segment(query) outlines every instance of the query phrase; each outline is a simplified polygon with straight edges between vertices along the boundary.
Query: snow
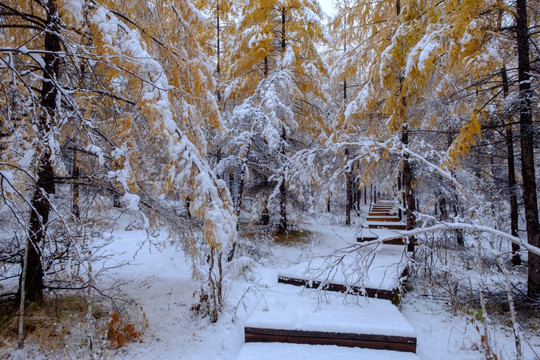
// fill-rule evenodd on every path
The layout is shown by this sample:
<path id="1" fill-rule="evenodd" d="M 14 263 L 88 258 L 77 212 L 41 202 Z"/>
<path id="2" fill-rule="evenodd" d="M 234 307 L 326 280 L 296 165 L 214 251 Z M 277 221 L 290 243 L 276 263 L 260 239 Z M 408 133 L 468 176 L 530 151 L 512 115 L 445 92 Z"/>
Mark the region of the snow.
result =
<path id="1" fill-rule="evenodd" d="M 137 308 L 141 306 L 148 320 L 148 327 L 138 327 L 143 333 L 143 343 L 130 343 L 118 350 L 105 348 L 105 358 L 134 359 L 192 360 L 209 359 L 224 360 L 269 359 L 322 360 L 326 359 L 461 360 L 480 360 L 484 358 L 479 346 L 481 337 L 468 316 L 455 315 L 447 302 L 421 294 L 422 288 L 406 295 L 399 309 L 385 301 L 277 284 L 277 276 L 279 272 L 351 244 L 359 233 L 359 228 L 336 225 L 337 219 L 329 215 L 319 215 L 302 225 L 310 233 L 309 241 L 291 244 L 265 243 L 261 237 L 253 242 L 253 251 L 258 251 L 258 256 L 242 253 L 246 243 L 238 243 L 238 256 L 230 263 L 225 263 L 225 307 L 219 321 L 214 324 L 190 311 L 191 306 L 199 301 L 195 295 L 200 288 L 200 282 L 192 278 L 191 261 L 177 245 L 170 242 L 165 231 L 150 237 L 146 231 L 125 231 L 125 223 L 120 222 L 115 230 L 108 234 L 102 234 L 104 239 L 111 237 L 111 241 L 94 256 L 110 255 L 99 263 L 93 264 L 97 274 L 102 266 L 110 269 L 97 279 L 100 288 L 120 286 L 128 298 L 134 299 Z M 288 344 L 244 344 L 244 325 L 282 326 L 286 321 L 291 328 L 335 330 L 342 332 L 365 331 L 384 333 L 391 332 L 417 336 L 417 355 L 407 353 L 337 347 Z M 499 326 L 494 331 L 496 349 L 500 359 L 513 359 L 511 329 Z M 28 344 L 23 351 L 0 350 L 0 357 L 8 351 L 7 358 L 40 360 L 53 357 Z M 540 349 L 540 339 L 529 331 L 526 340 L 524 360 L 533 360 Z M 271 317 L 277 312 L 290 314 L 285 317 Z M 377 229 L 371 231 L 395 233 L 391 230 Z M 362 219 L 354 216 L 353 221 L 360 223 Z M 384 245 L 379 251 L 383 253 L 388 250 Z"/>
<path id="2" fill-rule="evenodd" d="M 138 211 L 139 209 L 140 198 L 138 195 L 134 194 L 127 193 L 123 195 L 121 199 L 122 201 L 125 205 L 127 209 L 134 211 Z"/>
<path id="3" fill-rule="evenodd" d="M 29 56 L 43 69 L 45 69 L 46 66 L 44 61 L 42 57 L 36 52 L 33 52 L 26 47 L 26 46 L 23 45 L 18 48 L 18 50 L 22 53 L 26 54 Z"/>
<path id="4" fill-rule="evenodd" d="M 79 0 L 68 0 L 63 4 L 65 11 L 75 18 L 76 22 L 80 24 L 84 22 L 83 11 L 83 5 L 81 1 Z"/>
<path id="5" fill-rule="evenodd" d="M 415 354 L 402 352 L 383 350 L 377 350 L 341 347 L 333 345 L 318 345 L 263 343 L 250 343 L 243 346 L 236 360 L 250 360 L 254 359 L 261 360 L 273 360 L 277 359 L 284 360 L 310 360 L 319 359 L 354 360 L 417 360 L 419 359 Z"/>
<path id="6" fill-rule="evenodd" d="M 104 155 L 103 150 L 99 147 L 95 145 L 88 145 L 85 149 L 88 153 L 96 155 L 98 158 L 98 162 L 100 166 L 103 166 L 104 164 Z"/>

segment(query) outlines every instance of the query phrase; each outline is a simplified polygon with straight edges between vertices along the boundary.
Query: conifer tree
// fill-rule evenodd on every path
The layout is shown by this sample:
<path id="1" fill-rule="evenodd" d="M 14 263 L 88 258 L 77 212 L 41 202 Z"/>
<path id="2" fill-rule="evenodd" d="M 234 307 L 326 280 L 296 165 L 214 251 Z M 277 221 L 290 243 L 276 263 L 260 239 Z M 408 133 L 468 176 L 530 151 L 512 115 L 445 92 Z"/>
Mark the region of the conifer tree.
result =
<path id="1" fill-rule="evenodd" d="M 289 164 L 290 154 L 296 151 L 298 144 L 311 141 L 305 135 L 319 132 L 317 128 L 323 115 L 317 106 L 324 96 L 320 81 L 326 71 L 326 67 L 317 50 L 317 44 L 325 40 L 321 22 L 322 12 L 317 2 L 309 0 L 292 1 L 247 1 L 242 8 L 242 15 L 238 20 L 235 40 L 232 45 L 235 50 L 231 55 L 229 74 L 229 84 L 225 92 L 226 98 L 239 104 L 230 116 L 230 121 L 241 126 L 235 130 L 239 134 L 245 134 L 236 138 L 250 143 L 239 145 L 247 156 L 259 157 L 258 169 L 253 172 L 261 174 L 263 183 L 272 184 L 274 190 L 259 197 L 261 201 L 261 213 L 267 211 L 267 197 L 271 200 L 279 195 L 279 231 L 284 232 L 288 230 L 287 207 L 287 198 L 290 187 Z M 270 154 L 272 160 L 263 165 L 263 153 Z M 250 144 L 258 142 L 262 147 Z"/>
<path id="2" fill-rule="evenodd" d="M 204 17 L 187 1 L 174 1 L 155 7 L 146 7 L 145 3 L 120 3 L 116 5 L 74 1 L 48 0 L 42 7 L 24 3 L 0 4 L 10 22 L 2 27 L 11 34 L 0 38 L 1 50 L 11 60 L 1 70 L 4 99 L 16 98 L 25 99 L 27 111 L 10 101 L 2 102 L 5 124 L 12 129 L 19 148 L 1 152 L 3 177 L 29 177 L 36 180 L 31 190 L 20 188 L 15 192 L 16 199 L 3 197 L 4 204 L 26 206 L 30 216 L 28 231 L 30 242 L 26 283 L 27 300 L 39 300 L 43 294 L 46 278 L 43 268 L 48 243 L 57 240 L 48 226 L 52 215 L 67 227 L 73 221 L 83 225 L 99 214 L 100 195 L 111 194 L 117 204 L 141 215 L 147 228 L 169 225 L 172 237 L 181 238 L 190 255 L 205 257 L 201 252 L 217 257 L 236 238 L 235 218 L 229 194 L 223 181 L 218 180 L 205 158 L 207 143 L 204 128 L 221 128 L 221 120 L 214 94 L 213 70 L 207 61 L 195 35 L 204 24 Z M 82 214 L 78 205 L 71 214 L 62 212 L 65 198 L 52 196 L 60 181 L 72 181 L 91 189 L 102 189 L 84 214 L 92 218 L 79 221 Z M 177 209 L 171 211 L 167 196 L 190 200 L 190 211 L 201 224 L 205 242 L 199 245 L 180 224 L 185 224 Z M 66 169 L 63 152 L 70 150 L 75 179 L 62 180 Z M 21 159 L 20 147 L 29 153 Z M 26 191 L 32 191 L 34 196 L 27 196 Z"/>

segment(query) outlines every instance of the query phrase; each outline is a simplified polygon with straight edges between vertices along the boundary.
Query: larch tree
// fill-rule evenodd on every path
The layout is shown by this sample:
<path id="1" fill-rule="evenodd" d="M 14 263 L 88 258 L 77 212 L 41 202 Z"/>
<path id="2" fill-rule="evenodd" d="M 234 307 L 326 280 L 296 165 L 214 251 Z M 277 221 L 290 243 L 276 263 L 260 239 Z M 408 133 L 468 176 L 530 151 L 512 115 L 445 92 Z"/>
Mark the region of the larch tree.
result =
<path id="1" fill-rule="evenodd" d="M 310 135 L 317 134 L 324 115 L 320 108 L 324 95 L 321 80 L 326 72 L 326 65 L 318 53 L 317 45 L 326 39 L 321 22 L 322 12 L 318 2 L 309 0 L 274 0 L 270 1 L 247 1 L 242 8 L 242 14 L 237 23 L 235 40 L 232 46 L 236 51 L 231 53 L 228 86 L 224 96 L 237 104 L 228 120 L 235 124 L 236 137 L 241 143 L 236 146 L 241 149 L 244 157 L 260 158 L 252 171 L 262 177 L 262 182 L 272 186 L 271 193 L 259 194 L 260 206 L 254 206 L 263 214 L 269 211 L 269 202 L 279 196 L 279 211 L 278 230 L 285 233 L 288 229 L 287 198 L 291 187 L 288 162 L 291 154 L 304 144 L 312 141 Z M 246 178 L 246 169 L 244 165 L 242 179 Z"/>
<path id="2" fill-rule="evenodd" d="M 29 221 L 26 227 L 29 241 L 27 272 L 22 274 L 28 301 L 39 300 L 43 295 L 47 278 L 42 266 L 50 243 L 55 239 L 49 226 L 52 208 L 56 218 L 69 229 L 74 221 L 84 228 L 86 221 L 76 221 L 81 215 L 80 209 L 64 214 L 64 198 L 53 196 L 66 169 L 60 149 L 70 148 L 71 160 L 80 173 L 71 181 L 88 188 L 100 188 L 113 193 L 121 206 L 141 215 L 146 228 L 169 226 L 171 236 L 181 238 L 187 251 L 194 256 L 210 255 L 215 266 L 209 274 L 217 311 L 221 300 L 218 265 L 222 251 L 236 238 L 236 219 L 225 183 L 217 178 L 206 160 L 205 127 L 221 128 L 221 122 L 214 94 L 213 70 L 207 61 L 195 35 L 205 24 L 204 16 L 188 1 L 167 2 L 155 7 L 147 7 L 142 3 L 117 5 L 95 2 L 50 0 L 46 2 L 0 4 L 0 8 L 8 21 L 0 28 L 10 34 L 1 37 L 3 100 L 3 123 L 17 139 L 18 149 L 7 143 L 2 154 L 2 177 L 6 179 L 25 176 L 33 180 L 33 186 L 13 191 L 17 198 L 4 196 L 3 211 L 16 201 L 27 207 Z M 200 244 L 181 224 L 186 224 L 185 217 L 166 198 L 171 195 L 184 200 L 190 198 L 190 211 L 201 224 L 204 242 Z M 95 198 L 89 202 L 88 220 L 98 215 Z M 25 109 L 9 99 L 26 99 Z M 146 10 L 145 16 L 131 17 L 142 9 Z M 20 149 L 26 149 L 27 155 L 21 156 Z M 91 177 L 88 168 L 94 169 Z"/>
<path id="3" fill-rule="evenodd" d="M 369 66 L 367 81 L 345 112 L 351 121 L 362 118 L 379 104 L 382 113 L 388 120 L 386 124 L 393 133 L 401 132 L 401 144 L 412 146 L 410 135 L 416 131 L 431 127 L 444 128 L 455 135 L 450 138 L 444 156 L 440 161 L 441 166 L 451 172 L 457 171 L 485 127 L 489 127 L 491 113 L 487 110 L 494 105 L 494 98 L 501 97 L 504 92 L 499 82 L 494 89 L 492 79 L 500 76 L 500 70 L 506 62 L 514 63 L 513 57 L 502 59 L 510 45 L 509 37 L 501 28 L 510 23 L 509 14 L 516 14 L 517 63 L 519 72 L 520 108 L 520 137 L 522 149 L 522 170 L 524 201 L 527 217 L 527 233 L 532 246 L 538 245 L 538 216 L 536 200 L 532 130 L 530 59 L 527 47 L 530 37 L 527 23 L 526 2 L 517 2 L 515 12 L 502 1 L 453 1 L 441 2 L 383 1 L 376 4 L 364 5 L 359 3 L 355 13 L 363 20 L 366 40 L 363 53 Z M 529 269 L 529 293 L 533 296 L 537 293 L 538 273 L 535 256 L 533 254 Z M 440 112 L 419 112 L 429 101 L 450 104 L 443 119 L 452 121 L 442 122 Z M 396 17 L 387 14 L 390 8 L 395 10 Z M 405 178 L 405 194 L 410 194 Z M 403 160 L 406 169 L 406 151 Z M 457 207 L 454 216 L 460 215 Z M 406 207 L 412 209 L 413 202 Z"/>
<path id="4" fill-rule="evenodd" d="M 529 34 L 527 0 L 516 0 L 516 33 L 518 60 L 518 68 L 520 112 L 519 120 L 520 130 L 521 156 L 523 187 L 523 196 L 525 209 L 528 243 L 536 247 L 540 246 L 540 242 L 537 195 L 534 153 L 534 130 L 532 118 L 532 103 L 530 53 L 529 44 L 530 39 Z M 540 257 L 529 252 L 528 293 L 530 297 L 536 298 L 540 296 Z"/>

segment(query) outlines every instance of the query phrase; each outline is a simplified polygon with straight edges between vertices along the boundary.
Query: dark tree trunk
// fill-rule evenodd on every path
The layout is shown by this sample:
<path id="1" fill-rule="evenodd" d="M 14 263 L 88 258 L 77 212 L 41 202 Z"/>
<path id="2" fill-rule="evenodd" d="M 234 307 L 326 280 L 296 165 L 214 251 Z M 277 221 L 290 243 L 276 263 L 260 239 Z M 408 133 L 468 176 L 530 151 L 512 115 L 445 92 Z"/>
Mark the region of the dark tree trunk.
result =
<path id="1" fill-rule="evenodd" d="M 327 212 L 330 213 L 331 211 L 331 198 L 329 194 L 327 201 Z"/>
<path id="2" fill-rule="evenodd" d="M 413 177 L 408 154 L 404 153 L 403 156 L 403 182 L 405 202 L 406 229 L 410 230 L 414 229 L 416 225 L 415 210 L 415 200 L 413 188 Z M 406 147 L 409 143 L 409 132 L 408 127 L 405 123 L 402 128 L 402 144 Z M 408 251 L 414 251 L 414 239 L 411 239 L 408 246 Z"/>
<path id="3" fill-rule="evenodd" d="M 362 190 L 358 181 L 356 183 L 355 181 L 355 186 L 356 192 L 355 190 L 356 198 L 355 204 L 357 212 L 357 216 L 360 216 L 360 209 L 362 193 Z"/>
<path id="4" fill-rule="evenodd" d="M 533 138 L 534 130 L 532 122 L 532 109 L 531 98 L 532 94 L 530 80 L 529 39 L 527 20 L 527 0 L 516 0 L 516 28 L 518 55 L 518 76 L 519 82 L 520 116 L 521 159 L 522 165 L 523 193 L 525 212 L 527 235 L 529 244 L 538 247 L 540 246 L 539 237 L 539 226 L 534 157 L 534 140 Z M 540 256 L 534 254 L 529 251 L 528 290 L 528 296 L 535 298 L 540 295 Z"/>
<path id="5" fill-rule="evenodd" d="M 452 203 L 453 214 L 455 218 L 457 218 L 459 214 L 459 199 L 456 193 L 456 190 L 454 186 L 452 186 L 453 190 Z M 464 246 L 464 236 L 463 231 L 462 229 L 458 229 L 455 231 L 456 235 L 456 240 L 458 245 L 460 246 Z"/>
<path id="6" fill-rule="evenodd" d="M 353 182 L 352 172 L 352 168 L 347 170 L 346 175 L 346 180 L 345 178 L 346 184 L 346 225 L 349 226 L 351 225 L 351 213 L 353 201 L 352 200 L 353 190 L 353 186 L 352 182 Z M 345 148 L 345 155 L 348 162 L 349 159 L 349 150 Z"/>
<path id="7" fill-rule="evenodd" d="M 506 130 L 507 159 L 508 171 L 508 183 L 510 195 L 510 210 L 511 230 L 511 234 L 516 237 L 519 237 L 518 228 L 518 208 L 516 183 L 515 168 L 514 155 L 513 132 L 511 121 L 507 121 Z M 519 252 L 519 245 L 512 243 L 512 264 L 515 266 L 521 265 L 521 258 Z M 503 90 L 505 98 L 509 93 L 509 88 L 507 75 L 505 67 L 501 71 L 503 86 Z"/>
<path id="8" fill-rule="evenodd" d="M 246 153 L 241 165 L 240 180 L 239 178 L 238 192 L 236 202 L 235 211 L 237 216 L 239 217 L 241 212 L 245 183 L 246 175 L 247 177 L 248 165 L 247 167 L 249 156 L 251 151 L 252 143 L 250 142 Z M 237 228 L 238 230 L 239 221 L 237 223 Z"/>
<path id="9" fill-rule="evenodd" d="M 398 213 L 399 218 L 402 219 L 403 216 L 402 211 L 402 207 L 405 208 L 405 194 L 403 190 L 402 198 L 401 200 L 402 206 L 399 206 Z M 402 190 L 403 184 L 403 173 L 399 173 L 401 174 L 398 174 L 398 192 L 399 194 Z"/>
<path id="10" fill-rule="evenodd" d="M 73 159 L 73 163 L 72 176 L 73 180 L 72 191 L 72 209 L 73 215 L 77 220 L 80 219 L 80 206 L 79 208 L 80 190 L 79 191 L 80 185 L 79 186 L 80 177 L 80 170 L 78 166 L 77 159 L 77 150 L 74 150 Z"/>
<path id="11" fill-rule="evenodd" d="M 216 17 L 216 75 L 219 79 L 221 68 L 221 40 L 220 38 L 221 36 L 220 31 L 221 33 L 220 14 L 220 10 L 219 3 L 218 1 L 216 8 L 216 12 L 217 16 Z M 221 103 L 222 97 L 221 99 L 221 94 L 219 88 L 216 89 L 217 100 Z"/>
<path id="12" fill-rule="evenodd" d="M 282 180 L 280 186 L 280 220 L 278 230 L 279 233 L 285 233 L 288 231 L 287 210 L 287 194 L 286 177 L 287 173 L 286 169 L 282 169 Z M 287 140 L 286 131 L 284 127 L 282 129 L 282 135 L 281 154 L 284 162 L 286 154 L 285 149 L 285 145 Z"/>
<path id="13" fill-rule="evenodd" d="M 287 214 L 286 206 L 287 204 L 287 193 L 286 188 L 285 179 L 283 179 L 280 185 L 280 221 L 278 231 L 280 233 L 285 233 L 288 231 Z"/>
<path id="14" fill-rule="evenodd" d="M 25 300 L 29 302 L 39 301 L 43 298 L 44 282 L 44 274 L 40 249 L 46 237 L 46 226 L 48 222 L 51 206 L 49 196 L 55 193 L 54 176 L 52 165 L 50 149 L 45 144 L 40 158 L 35 192 L 31 201 L 32 206 L 29 224 L 29 236 L 28 259 L 26 274 L 21 271 L 21 279 L 25 275 Z M 42 84 L 40 101 L 43 111 L 38 126 L 40 138 L 44 141 L 52 129 L 55 120 L 57 93 L 55 84 L 58 79 L 59 72 L 59 58 L 58 54 L 61 50 L 61 42 L 59 37 L 60 29 L 60 23 L 57 12 L 57 5 L 55 0 L 49 0 L 46 5 L 48 13 L 46 24 L 47 29 L 45 33 L 44 46 L 45 53 L 44 58 L 45 67 Z"/>
<path id="15" fill-rule="evenodd" d="M 446 221 L 448 218 L 448 214 L 446 197 L 442 194 L 439 199 L 440 218 L 442 221 Z"/>

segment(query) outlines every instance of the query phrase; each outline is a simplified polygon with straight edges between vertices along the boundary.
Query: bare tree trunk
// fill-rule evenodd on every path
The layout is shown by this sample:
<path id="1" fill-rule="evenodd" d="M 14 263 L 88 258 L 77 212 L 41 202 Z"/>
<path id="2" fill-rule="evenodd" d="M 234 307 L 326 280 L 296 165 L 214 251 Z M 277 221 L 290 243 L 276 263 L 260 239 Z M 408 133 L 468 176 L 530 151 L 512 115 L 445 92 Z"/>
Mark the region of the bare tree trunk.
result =
<path id="1" fill-rule="evenodd" d="M 536 247 L 540 246 L 538 212 L 535 169 L 534 158 L 534 130 L 532 122 L 532 109 L 531 98 L 532 94 L 530 80 L 529 39 L 527 19 L 527 0 L 516 0 L 516 29 L 518 53 L 518 69 L 520 108 L 520 127 L 523 192 L 528 243 Z M 537 298 L 540 294 L 540 256 L 534 254 L 529 251 L 528 290 L 529 297 Z"/>
<path id="2" fill-rule="evenodd" d="M 398 174 L 398 194 L 400 194 L 402 190 L 402 174 Z M 398 208 L 398 215 L 401 221 L 402 217 L 402 210 L 400 205 Z M 403 194 L 403 205 L 405 205 L 404 196 Z"/>
<path id="3" fill-rule="evenodd" d="M 280 221 L 278 231 L 280 233 L 285 233 L 288 231 L 287 214 L 286 206 L 287 204 L 287 196 L 285 176 L 284 174 L 283 177 L 282 181 L 280 185 Z"/>
<path id="4" fill-rule="evenodd" d="M 404 189 L 405 203 L 406 229 L 410 230 L 414 229 L 416 225 L 415 210 L 415 201 L 413 187 L 413 180 L 411 166 L 410 168 L 409 155 L 405 153 L 403 155 L 403 183 Z M 409 132 L 408 127 L 405 123 L 402 128 L 402 143 L 404 146 L 408 146 L 409 140 Z M 408 251 L 414 251 L 414 239 L 410 239 L 408 246 Z"/>
<path id="5" fill-rule="evenodd" d="M 44 285 L 43 279 L 44 275 L 41 259 L 40 246 L 44 241 L 46 234 L 45 228 L 47 224 L 51 207 L 49 196 L 55 193 L 54 177 L 51 159 L 51 150 L 45 144 L 40 158 L 35 192 L 31 203 L 32 205 L 29 226 L 28 266 L 25 272 L 21 272 L 21 279 L 25 277 L 25 284 L 26 300 L 30 302 L 42 300 Z M 43 76 L 40 102 L 43 109 L 43 114 L 38 125 L 40 138 L 44 141 L 50 133 L 56 114 L 57 91 L 55 85 L 59 75 L 59 59 L 58 54 L 61 50 L 61 41 L 58 35 L 60 31 L 60 21 L 58 17 L 56 0 L 49 0 L 46 5 L 48 13 L 46 24 L 44 55 L 45 70 Z"/>
<path id="6" fill-rule="evenodd" d="M 508 183 L 510 195 L 510 210 L 511 230 L 511 234 L 516 237 L 519 237 L 518 228 L 518 209 L 515 168 L 514 155 L 513 133 L 511 121 L 507 119 L 506 132 L 507 160 L 508 170 Z M 512 243 L 512 264 L 515 266 L 521 265 L 521 258 L 519 252 L 519 245 Z M 509 93 L 509 88 L 506 68 L 502 67 L 501 71 L 503 86 L 503 90 L 505 98 Z"/>
<path id="7" fill-rule="evenodd" d="M 19 315 L 18 324 L 18 348 L 21 349 L 24 347 L 24 327 L 25 305 L 25 300 L 26 296 L 25 289 L 26 276 L 25 275 L 27 271 L 28 262 L 28 258 L 29 240 L 26 238 L 25 245 L 23 261 L 23 269 L 21 278 L 20 295 Z"/>
<path id="8" fill-rule="evenodd" d="M 349 226 L 351 225 L 351 220 L 352 200 L 352 190 L 353 192 L 352 186 L 353 188 L 352 179 L 352 169 L 348 169 L 346 173 L 346 180 L 345 178 L 346 184 L 346 225 Z M 349 159 L 349 150 L 345 148 L 345 155 L 348 162 Z"/>
<path id="9" fill-rule="evenodd" d="M 499 268 L 503 274 L 505 278 L 505 283 L 507 292 L 507 296 L 511 318 L 515 345 L 516 347 L 516 360 L 521 360 L 523 356 L 522 348 L 521 333 L 520 327 L 517 321 L 513 296 L 512 291 L 512 286 L 508 270 L 506 268 L 500 258 L 501 257 L 496 257 L 497 264 Z"/>
<path id="10" fill-rule="evenodd" d="M 250 153 L 252 147 L 252 143 L 250 142 L 245 156 L 242 162 L 241 167 L 241 172 L 239 182 L 237 198 L 236 205 L 236 213 L 239 218 L 240 214 L 241 208 L 242 206 L 243 194 L 245 185 L 245 181 L 247 174 L 249 170 L 247 165 Z M 239 222 L 237 224 L 237 229 L 238 231 L 238 226 Z"/>
<path id="11" fill-rule="evenodd" d="M 80 174 L 80 170 L 77 163 L 77 150 L 74 150 L 73 159 L 72 179 L 73 183 L 72 188 L 72 209 L 73 215 L 76 219 L 80 219 L 80 209 L 79 205 L 80 193 L 79 189 L 80 187 L 79 182 Z"/>
<path id="12" fill-rule="evenodd" d="M 278 230 L 279 233 L 285 233 L 288 231 L 287 210 L 287 189 L 286 180 L 287 172 L 285 167 L 282 171 L 282 180 L 280 186 L 280 220 Z M 285 161 L 286 154 L 285 149 L 285 145 L 287 140 L 285 128 L 283 126 L 282 131 L 282 142 L 281 149 L 282 161 Z"/>
<path id="13" fill-rule="evenodd" d="M 221 36 L 220 31 L 221 33 L 220 15 L 220 11 L 219 2 L 218 0 L 216 7 L 216 15 L 217 13 L 216 22 L 216 76 L 219 80 L 221 68 Z M 219 87 L 216 86 L 216 93 L 218 102 L 221 103 L 222 98 L 220 92 Z"/>
<path id="14" fill-rule="evenodd" d="M 85 243 L 88 247 L 88 261 L 87 259 L 88 267 L 88 272 L 87 309 L 86 319 L 87 321 L 87 333 L 88 347 L 90 351 L 90 358 L 93 359 L 93 332 L 94 328 L 93 305 L 93 295 L 92 290 L 94 285 L 93 268 L 93 263 L 92 250 L 85 234 Z"/>
<path id="15" fill-rule="evenodd" d="M 485 357 L 487 359 L 493 359 L 493 352 L 490 345 L 491 338 L 489 332 L 488 323 L 489 319 L 486 307 L 486 303 L 484 295 L 484 291 L 485 287 L 484 278 L 482 254 L 482 245 L 480 240 L 479 235 L 476 235 L 477 247 L 477 262 L 478 270 L 480 277 L 480 290 L 479 292 L 481 308 L 481 315 L 479 319 L 483 327 L 484 334 L 482 338 L 481 345 L 484 351 Z"/>

